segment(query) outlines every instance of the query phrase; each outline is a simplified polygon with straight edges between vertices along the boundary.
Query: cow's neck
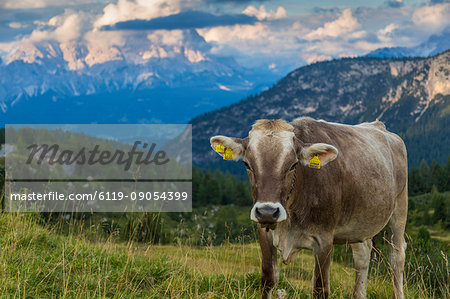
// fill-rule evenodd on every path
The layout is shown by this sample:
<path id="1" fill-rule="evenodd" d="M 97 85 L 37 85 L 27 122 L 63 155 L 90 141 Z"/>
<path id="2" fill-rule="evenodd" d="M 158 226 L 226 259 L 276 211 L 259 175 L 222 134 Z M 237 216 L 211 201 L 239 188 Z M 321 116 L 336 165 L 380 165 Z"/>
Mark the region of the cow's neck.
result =
<path id="1" fill-rule="evenodd" d="M 290 227 L 289 221 L 284 223 L 279 223 L 275 229 L 271 231 L 273 241 L 273 245 L 279 250 L 283 263 L 287 264 L 291 262 L 297 253 L 301 249 L 313 249 L 314 245 L 314 235 L 310 233 L 306 230 L 300 230 L 296 228 Z"/>

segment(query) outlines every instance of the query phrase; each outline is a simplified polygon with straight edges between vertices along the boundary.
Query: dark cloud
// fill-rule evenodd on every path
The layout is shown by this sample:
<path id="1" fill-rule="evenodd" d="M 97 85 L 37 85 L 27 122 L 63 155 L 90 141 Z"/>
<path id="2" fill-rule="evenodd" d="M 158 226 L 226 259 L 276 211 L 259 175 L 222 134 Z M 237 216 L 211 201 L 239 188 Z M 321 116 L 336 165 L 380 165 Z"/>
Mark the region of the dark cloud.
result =
<path id="1" fill-rule="evenodd" d="M 427 0 L 427 4 L 430 5 L 440 4 L 445 3 L 449 3 L 450 1 L 450 0 Z"/>
<path id="2" fill-rule="evenodd" d="M 226 26 L 238 24 L 253 24 L 258 20 L 254 17 L 241 14 L 234 14 L 216 15 L 199 11 L 186 11 L 180 13 L 164 17 L 160 17 L 149 20 L 141 20 L 141 19 L 119 22 L 113 25 L 103 26 L 101 30 L 163 30 L 161 29 L 169 30 L 182 29 L 203 28 L 221 26 Z"/>
<path id="3" fill-rule="evenodd" d="M 325 8 L 319 7 L 313 7 L 312 11 L 316 14 L 333 13 L 340 13 L 342 11 L 341 8 L 337 7 L 329 7 Z"/>
<path id="4" fill-rule="evenodd" d="M 385 2 L 387 6 L 394 8 L 396 8 L 404 6 L 404 4 L 403 0 L 389 0 Z"/>

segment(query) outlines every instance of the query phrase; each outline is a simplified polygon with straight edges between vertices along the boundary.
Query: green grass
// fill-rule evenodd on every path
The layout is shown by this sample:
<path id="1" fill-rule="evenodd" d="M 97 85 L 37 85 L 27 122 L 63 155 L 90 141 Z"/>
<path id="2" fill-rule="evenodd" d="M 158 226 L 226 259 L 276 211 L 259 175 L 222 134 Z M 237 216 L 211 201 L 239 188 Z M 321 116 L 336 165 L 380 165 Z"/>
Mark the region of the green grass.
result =
<path id="1" fill-rule="evenodd" d="M 56 227 L 38 225 L 37 216 L 30 214 L 2 213 L 0 217 L 0 297 L 23 298 L 197 298 L 258 298 L 260 283 L 260 251 L 256 243 L 196 247 L 179 244 L 169 245 L 151 245 L 139 243 L 117 241 L 114 237 L 105 240 L 93 241 L 82 233 L 58 234 Z M 304 250 L 290 266 L 280 265 L 280 282 L 276 289 L 284 289 L 290 297 L 310 298 L 309 287 L 313 266 L 313 258 L 310 252 Z M 430 290 L 425 283 L 420 283 L 420 279 L 428 269 L 410 269 L 404 292 L 408 298 L 448 298 L 448 285 L 440 283 L 435 290 Z M 333 262 L 331 269 L 331 286 L 332 298 L 350 298 L 354 280 L 354 271 L 348 263 Z M 378 262 L 373 264 L 369 279 L 368 298 L 388 298 L 392 292 L 391 279 L 382 269 L 387 260 L 382 254 Z M 448 277 L 448 262 L 443 254 L 447 267 Z"/>

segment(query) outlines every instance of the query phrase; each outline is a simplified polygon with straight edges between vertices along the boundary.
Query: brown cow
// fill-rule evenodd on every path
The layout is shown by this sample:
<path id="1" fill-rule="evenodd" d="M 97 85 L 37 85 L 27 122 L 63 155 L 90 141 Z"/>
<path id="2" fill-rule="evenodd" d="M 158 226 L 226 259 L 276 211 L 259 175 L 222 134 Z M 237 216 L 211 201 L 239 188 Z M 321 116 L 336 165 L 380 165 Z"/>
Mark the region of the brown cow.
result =
<path id="1" fill-rule="evenodd" d="M 353 294 L 354 298 L 365 298 L 368 272 L 373 237 L 389 223 L 391 243 L 391 263 L 394 288 L 393 298 L 403 298 L 403 276 L 406 245 L 404 235 L 407 213 L 407 156 L 405 146 L 400 137 L 387 131 L 384 125 L 378 121 L 353 126 L 314 120 L 310 118 L 299 118 L 289 123 L 283 120 L 257 120 L 246 139 L 217 136 L 211 138 L 211 145 L 215 150 L 219 144 L 233 151 L 234 160 L 243 159 L 250 181 L 254 206 L 251 211 L 251 219 L 258 222 L 258 233 L 262 256 L 262 298 L 269 298 L 278 280 L 277 248 L 284 264 L 289 264 L 300 249 L 312 249 L 316 260 L 312 285 L 313 297 L 327 298 L 329 294 L 329 272 L 333 244 L 351 243 L 356 273 L 356 282 Z M 320 162 L 319 170 L 314 162 L 317 158 Z"/>

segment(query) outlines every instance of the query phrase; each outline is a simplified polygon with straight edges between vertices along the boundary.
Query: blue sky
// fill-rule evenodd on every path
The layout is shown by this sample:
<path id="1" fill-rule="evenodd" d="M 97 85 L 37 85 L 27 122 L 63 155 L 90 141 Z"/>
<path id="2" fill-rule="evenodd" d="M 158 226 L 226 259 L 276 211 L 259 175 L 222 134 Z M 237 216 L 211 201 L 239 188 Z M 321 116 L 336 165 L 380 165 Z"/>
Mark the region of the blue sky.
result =
<path id="1" fill-rule="evenodd" d="M 413 46 L 425 41 L 430 35 L 438 34 L 450 25 L 450 2 L 445 0 L 379 0 L 371 1 L 341 0 L 337 1 L 323 0 L 309 1 L 281 0 L 249 1 L 227 0 L 119 0 L 110 1 L 89 0 L 3 0 L 0 4 L 0 56 L 5 58 L 27 42 L 55 41 L 61 44 L 73 42 L 100 45 L 104 45 L 107 53 L 108 47 L 121 47 L 141 41 L 150 43 L 152 54 L 163 58 L 170 55 L 170 50 L 189 45 L 192 49 L 191 56 L 194 61 L 209 55 L 231 56 L 246 67 L 265 67 L 273 69 L 283 66 L 295 66 L 331 58 L 363 55 L 379 47 Z M 185 30 L 195 31 L 199 38 L 195 41 L 186 38 Z"/>

